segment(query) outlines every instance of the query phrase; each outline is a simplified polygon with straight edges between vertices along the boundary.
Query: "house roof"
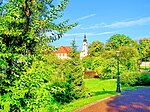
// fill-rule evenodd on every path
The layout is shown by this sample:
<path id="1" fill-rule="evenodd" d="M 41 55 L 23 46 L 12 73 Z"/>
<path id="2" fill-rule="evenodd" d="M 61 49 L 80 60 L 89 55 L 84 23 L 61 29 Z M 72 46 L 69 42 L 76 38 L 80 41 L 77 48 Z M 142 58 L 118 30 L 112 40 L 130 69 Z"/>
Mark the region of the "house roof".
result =
<path id="1" fill-rule="evenodd" d="M 60 48 L 53 53 L 69 53 L 71 50 L 72 49 L 68 46 L 60 46 L 62 47 L 58 47 Z"/>

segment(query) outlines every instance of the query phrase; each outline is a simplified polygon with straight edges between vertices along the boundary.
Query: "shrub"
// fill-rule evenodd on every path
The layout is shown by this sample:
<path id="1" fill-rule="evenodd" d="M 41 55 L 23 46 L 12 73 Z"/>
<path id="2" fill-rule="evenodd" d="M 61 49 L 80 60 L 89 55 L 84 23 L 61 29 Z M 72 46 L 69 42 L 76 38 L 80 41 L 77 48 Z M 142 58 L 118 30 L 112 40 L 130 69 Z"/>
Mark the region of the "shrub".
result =
<path id="1" fill-rule="evenodd" d="M 141 73 L 137 71 L 131 72 L 127 71 L 121 74 L 121 84 L 129 86 L 134 86 L 137 82 L 139 77 L 140 78 L 141 77 Z"/>
<path id="2" fill-rule="evenodd" d="M 20 73 L 20 77 L 12 83 L 13 85 L 14 86 L 9 86 L 5 85 L 1 86 L 1 88 L 3 87 L 6 91 L 7 89 L 7 93 L 0 95 L 0 112 L 24 112 L 52 112 L 59 111 L 59 103 L 55 101 L 52 95 L 49 91 L 49 87 L 51 86 L 52 82 L 51 83 L 51 78 L 54 72 L 54 68 L 55 64 L 54 63 L 50 63 L 49 58 L 51 58 L 48 54 L 48 56 L 43 55 L 40 59 L 38 57 L 34 57 L 34 59 L 30 68 L 28 68 L 26 72 L 23 73 L 23 72 Z M 9 81 L 4 78 L 5 82 L 7 81 L 7 82 Z"/>
<path id="3" fill-rule="evenodd" d="M 137 83 L 134 85 L 143 86 L 150 86 L 150 73 L 143 72 L 142 74 L 141 72 L 141 77 L 139 77 Z"/>
<path id="4" fill-rule="evenodd" d="M 64 82 L 58 82 L 54 83 L 51 87 L 50 92 L 53 96 L 56 101 L 62 104 L 66 102 L 67 103 L 71 102 L 73 100 L 73 96 L 71 94 L 71 84 Z"/>

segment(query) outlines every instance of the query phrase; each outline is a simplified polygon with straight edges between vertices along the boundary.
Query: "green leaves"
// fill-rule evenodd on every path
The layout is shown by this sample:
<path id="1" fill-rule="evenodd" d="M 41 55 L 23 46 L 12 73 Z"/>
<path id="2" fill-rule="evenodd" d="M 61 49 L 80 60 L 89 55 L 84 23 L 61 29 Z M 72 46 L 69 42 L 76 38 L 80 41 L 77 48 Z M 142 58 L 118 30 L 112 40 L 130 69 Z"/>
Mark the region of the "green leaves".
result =
<path id="1" fill-rule="evenodd" d="M 141 77 L 141 73 L 138 71 L 130 72 L 132 71 L 127 71 L 121 74 L 121 83 L 124 85 L 130 86 L 134 86 L 138 81 L 139 80 L 137 79 Z"/>
<path id="2" fill-rule="evenodd" d="M 111 36 L 107 43 L 106 44 L 106 49 L 108 50 L 112 49 L 116 50 L 121 46 L 132 46 L 133 44 L 133 40 L 129 37 L 123 34 L 122 35 L 120 34 L 116 34 L 112 36 Z"/>
<path id="3" fill-rule="evenodd" d="M 140 54 L 140 58 L 144 61 L 146 61 L 150 60 L 150 39 L 148 38 L 143 38 L 139 40 L 141 41 L 140 42 L 138 48 Z"/>
<path id="4" fill-rule="evenodd" d="M 104 43 L 98 41 L 94 41 L 89 45 L 88 49 L 89 48 L 88 52 L 90 55 L 91 56 L 96 56 L 94 57 L 100 56 L 100 55 L 104 50 Z"/>
<path id="5" fill-rule="evenodd" d="M 63 34 L 72 28 L 76 26 L 76 23 L 72 24 L 68 24 L 68 20 L 61 21 L 55 20 L 60 18 L 69 1 L 70 0 L 62 0 L 57 4 L 53 5 L 53 0 L 20 0 L 18 1 L 14 0 L 10 0 L 0 5 L 0 68 L 1 72 L 0 73 L 0 90 L 1 94 L 0 99 L 1 97 L 0 104 L 0 111 L 6 111 L 4 112 L 13 111 L 28 111 L 26 112 L 35 111 L 55 111 L 59 110 L 58 105 L 53 99 L 52 95 L 49 93 L 52 78 L 57 77 L 54 75 L 56 71 L 55 71 L 58 61 L 55 60 L 55 56 L 48 53 L 52 51 L 47 48 L 47 43 L 57 40 L 62 37 Z M 49 32 L 49 35 L 46 34 Z M 53 62 L 56 61 L 56 63 Z"/>

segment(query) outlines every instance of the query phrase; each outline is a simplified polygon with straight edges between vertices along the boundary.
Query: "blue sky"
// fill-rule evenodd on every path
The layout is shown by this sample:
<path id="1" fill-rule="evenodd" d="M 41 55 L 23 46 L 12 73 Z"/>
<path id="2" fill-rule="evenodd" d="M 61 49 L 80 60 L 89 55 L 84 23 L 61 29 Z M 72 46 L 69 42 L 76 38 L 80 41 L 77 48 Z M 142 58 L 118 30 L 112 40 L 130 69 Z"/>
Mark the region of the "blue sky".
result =
<path id="1" fill-rule="evenodd" d="M 82 46 L 82 41 L 85 33 L 89 44 L 93 41 L 97 40 L 102 42 L 106 42 L 112 35 L 117 34 L 124 34 L 130 37 L 135 40 L 137 40 L 140 38 L 146 37 L 150 37 L 150 0 L 70 0 L 69 4 L 68 4 L 66 9 L 65 9 L 63 17 L 61 20 L 70 19 L 70 23 L 78 22 L 78 26 L 70 31 L 67 32 L 61 39 L 51 43 L 51 45 L 60 46 L 65 46 L 63 45 L 71 46 L 71 41 L 75 38 L 79 51 L 80 50 Z"/>

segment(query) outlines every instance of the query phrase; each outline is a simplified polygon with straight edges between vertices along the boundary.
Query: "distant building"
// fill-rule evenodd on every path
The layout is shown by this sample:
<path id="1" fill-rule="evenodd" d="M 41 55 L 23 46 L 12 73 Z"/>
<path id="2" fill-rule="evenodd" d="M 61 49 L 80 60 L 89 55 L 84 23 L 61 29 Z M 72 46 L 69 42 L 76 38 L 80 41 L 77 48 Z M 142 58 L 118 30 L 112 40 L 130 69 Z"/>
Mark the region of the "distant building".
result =
<path id="1" fill-rule="evenodd" d="M 87 56 L 88 54 L 88 46 L 87 42 L 86 35 L 84 35 L 83 43 L 82 50 L 80 54 L 80 59 L 81 59 Z"/>
<path id="2" fill-rule="evenodd" d="M 54 52 L 54 53 L 58 58 L 63 59 L 68 59 L 70 57 L 66 56 L 70 53 L 71 49 L 69 46 L 62 46 L 58 48 L 59 49 Z"/>
<path id="3" fill-rule="evenodd" d="M 150 66 L 150 62 L 142 62 L 140 66 Z"/>
<path id="4" fill-rule="evenodd" d="M 59 49 L 54 52 L 54 53 L 58 58 L 63 59 L 69 59 L 68 54 L 70 53 L 71 49 L 69 46 L 62 46 L 58 48 Z M 86 36 L 85 34 L 84 36 L 82 49 L 80 53 L 80 59 L 81 59 L 87 56 L 88 54 L 88 46 Z"/>

